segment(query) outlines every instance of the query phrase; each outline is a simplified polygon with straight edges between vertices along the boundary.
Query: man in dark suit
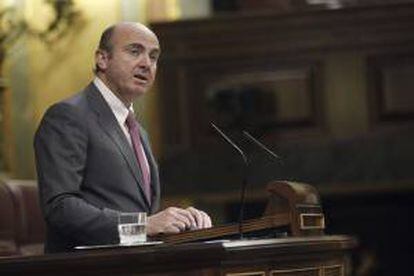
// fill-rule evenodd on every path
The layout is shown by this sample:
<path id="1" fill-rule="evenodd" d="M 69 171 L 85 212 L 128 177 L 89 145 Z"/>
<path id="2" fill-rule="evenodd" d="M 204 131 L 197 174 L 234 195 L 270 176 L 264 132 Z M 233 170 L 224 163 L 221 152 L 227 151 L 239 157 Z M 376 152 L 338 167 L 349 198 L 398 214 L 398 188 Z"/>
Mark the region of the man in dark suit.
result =
<path id="1" fill-rule="evenodd" d="M 47 226 L 46 252 L 67 251 L 78 245 L 86 245 L 118 243 L 117 220 L 119 212 L 145 212 L 149 214 L 147 232 L 149 236 L 161 233 L 176 233 L 190 229 L 198 229 L 211 227 L 211 220 L 207 214 L 192 207 L 185 209 L 171 207 L 157 213 L 160 199 L 160 189 L 157 166 L 152 153 L 146 132 L 135 120 L 132 102 L 138 97 L 146 93 L 153 83 L 155 77 L 160 48 L 156 35 L 145 26 L 137 23 L 123 22 L 107 28 L 102 35 L 95 57 L 96 67 L 96 78 L 80 93 L 49 108 L 44 116 L 35 136 L 35 150 L 41 205 Z"/>

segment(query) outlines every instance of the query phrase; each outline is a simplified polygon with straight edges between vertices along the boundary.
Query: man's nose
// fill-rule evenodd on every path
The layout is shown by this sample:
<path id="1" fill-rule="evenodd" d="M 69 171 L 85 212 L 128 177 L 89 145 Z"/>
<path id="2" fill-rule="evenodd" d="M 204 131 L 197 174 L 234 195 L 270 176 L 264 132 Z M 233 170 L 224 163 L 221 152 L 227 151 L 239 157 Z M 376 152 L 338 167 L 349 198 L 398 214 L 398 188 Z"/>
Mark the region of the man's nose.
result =
<path id="1" fill-rule="evenodd" d="M 142 54 L 139 60 L 139 66 L 145 68 L 149 68 L 151 64 L 151 60 L 149 56 L 150 55 L 144 54 Z"/>

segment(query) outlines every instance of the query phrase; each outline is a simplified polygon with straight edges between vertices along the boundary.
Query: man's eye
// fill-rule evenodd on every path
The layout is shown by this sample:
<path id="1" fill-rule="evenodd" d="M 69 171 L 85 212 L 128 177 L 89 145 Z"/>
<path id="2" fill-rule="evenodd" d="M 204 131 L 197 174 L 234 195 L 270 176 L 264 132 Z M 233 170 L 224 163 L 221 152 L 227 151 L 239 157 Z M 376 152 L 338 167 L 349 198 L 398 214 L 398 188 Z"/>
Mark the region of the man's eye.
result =
<path id="1" fill-rule="evenodd" d="M 135 56 L 140 54 L 140 50 L 136 49 L 131 49 L 130 52 L 132 55 L 136 55 Z"/>

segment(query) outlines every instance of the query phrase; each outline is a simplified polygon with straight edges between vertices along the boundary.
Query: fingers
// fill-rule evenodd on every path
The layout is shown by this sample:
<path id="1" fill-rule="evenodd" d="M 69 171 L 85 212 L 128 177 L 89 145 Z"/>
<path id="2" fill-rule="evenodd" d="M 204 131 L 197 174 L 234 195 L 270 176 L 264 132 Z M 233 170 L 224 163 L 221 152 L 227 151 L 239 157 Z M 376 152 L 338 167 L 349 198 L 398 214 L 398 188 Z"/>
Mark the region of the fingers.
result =
<path id="1" fill-rule="evenodd" d="M 211 227 L 212 225 L 210 217 L 204 212 L 193 207 L 191 207 L 184 209 L 174 207 L 170 207 L 152 216 L 148 217 L 147 232 L 148 236 L 156 235 L 162 233 L 177 233 L 182 232 L 186 230 L 193 230 L 207 228 Z"/>
<path id="2" fill-rule="evenodd" d="M 162 233 L 174 233 L 174 234 L 182 232 L 182 229 L 181 231 L 180 226 L 177 226 L 173 224 L 166 226 L 163 232 L 162 230 Z"/>
<path id="3" fill-rule="evenodd" d="M 203 211 L 197 209 L 193 207 L 190 207 L 185 210 L 189 211 L 194 218 L 196 222 L 195 226 L 197 227 L 194 229 L 199 229 L 210 228 L 212 225 L 211 218 Z"/>
<path id="4" fill-rule="evenodd" d="M 183 230 L 188 229 L 186 230 L 194 228 L 197 224 L 197 222 L 195 218 L 192 214 L 192 213 L 187 210 L 179 208 L 173 207 L 171 207 L 167 209 L 167 210 L 171 208 L 173 216 L 179 221 L 179 222 L 184 223 L 185 227 Z"/>
<path id="5" fill-rule="evenodd" d="M 156 235 L 162 233 L 178 233 L 190 229 L 194 225 L 196 225 L 196 221 L 189 211 L 182 209 L 174 207 L 170 207 L 152 216 L 148 217 L 147 233 L 149 236 Z"/>

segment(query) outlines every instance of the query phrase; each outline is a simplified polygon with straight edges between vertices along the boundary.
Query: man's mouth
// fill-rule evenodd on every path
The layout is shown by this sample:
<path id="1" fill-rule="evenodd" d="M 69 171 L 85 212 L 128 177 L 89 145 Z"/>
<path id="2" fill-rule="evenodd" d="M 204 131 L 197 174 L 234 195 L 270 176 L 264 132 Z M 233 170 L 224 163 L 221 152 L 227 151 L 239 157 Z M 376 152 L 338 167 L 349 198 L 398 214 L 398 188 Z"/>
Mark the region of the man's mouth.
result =
<path id="1" fill-rule="evenodd" d="M 134 74 L 134 78 L 139 81 L 139 82 L 143 84 L 147 84 L 149 80 L 149 78 L 145 75 L 141 74 L 137 73 L 139 74 Z"/>

